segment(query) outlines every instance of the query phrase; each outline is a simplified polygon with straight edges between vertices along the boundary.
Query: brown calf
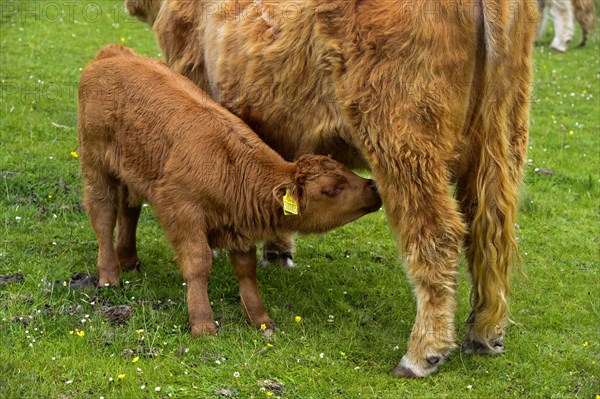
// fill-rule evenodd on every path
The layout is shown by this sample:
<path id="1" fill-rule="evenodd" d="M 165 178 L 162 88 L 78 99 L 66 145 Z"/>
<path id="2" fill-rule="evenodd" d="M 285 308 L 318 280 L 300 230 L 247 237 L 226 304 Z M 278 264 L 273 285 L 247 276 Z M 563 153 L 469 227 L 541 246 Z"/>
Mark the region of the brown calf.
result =
<path id="1" fill-rule="evenodd" d="M 119 285 L 119 271 L 139 266 L 136 248 L 136 228 L 142 200 L 146 199 L 154 208 L 177 257 L 182 273 L 188 284 L 188 300 L 189 318 L 193 335 L 214 334 L 215 330 L 207 290 L 207 284 L 211 266 L 211 248 L 227 248 L 240 284 L 240 296 L 245 317 L 255 326 L 274 326 L 263 307 L 256 281 L 255 242 L 275 237 L 280 232 L 319 233 L 347 223 L 380 208 L 381 200 L 372 180 L 363 179 L 329 157 L 313 155 L 303 156 L 293 163 L 286 162 L 239 119 L 214 102 L 194 84 L 157 61 L 141 57 L 121 46 L 109 46 L 100 51 L 95 60 L 83 70 L 79 91 L 78 125 L 81 175 L 84 181 L 84 201 L 99 244 L 98 266 L 100 286 Z M 297 215 L 285 215 L 282 205 L 288 197 L 297 207 Z M 113 232 L 116 224 L 118 229 L 116 251 L 113 244 Z"/>

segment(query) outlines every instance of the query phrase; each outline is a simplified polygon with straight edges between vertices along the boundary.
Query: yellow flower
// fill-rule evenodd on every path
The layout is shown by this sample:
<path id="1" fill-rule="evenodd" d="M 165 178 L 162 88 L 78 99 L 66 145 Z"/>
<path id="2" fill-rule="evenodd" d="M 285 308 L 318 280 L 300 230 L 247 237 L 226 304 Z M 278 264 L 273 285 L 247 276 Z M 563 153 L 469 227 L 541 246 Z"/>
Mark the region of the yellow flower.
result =
<path id="1" fill-rule="evenodd" d="M 80 330 L 76 331 L 76 334 L 80 337 L 81 337 L 85 336 L 85 332 Z"/>
<path id="2" fill-rule="evenodd" d="M 260 330 L 265 331 L 267 328 L 266 323 L 265 325 L 264 323 L 260 325 Z"/>
<path id="3" fill-rule="evenodd" d="M 144 329 L 138 329 L 137 328 L 136 333 L 140 334 L 144 332 Z"/>
<path id="4" fill-rule="evenodd" d="M 340 354 L 342 357 L 346 357 L 346 353 L 344 352 L 340 352 Z"/>
<path id="5" fill-rule="evenodd" d="M 570 136 L 572 136 L 576 133 L 572 130 L 570 130 L 569 133 Z"/>
<path id="6" fill-rule="evenodd" d="M 74 333 L 73 329 L 72 331 L 71 329 L 69 332 L 70 335 L 73 335 Z"/>
<path id="7" fill-rule="evenodd" d="M 266 396 L 270 397 L 273 396 L 273 392 L 269 391 L 267 391 L 266 394 Z"/>
<path id="8" fill-rule="evenodd" d="M 300 321 L 301 323 L 302 317 L 298 315 L 296 316 L 295 317 L 295 322 L 299 323 Z"/>
<path id="9" fill-rule="evenodd" d="M 54 197 L 52 195 L 48 195 L 48 199 L 52 199 Z"/>
<path id="10" fill-rule="evenodd" d="M 116 378 L 120 379 L 124 379 L 125 378 L 125 374 L 120 374 L 116 376 L 118 377 Z"/>
<path id="11" fill-rule="evenodd" d="M 127 40 L 123 37 L 121 37 L 120 40 L 121 43 L 125 43 L 126 41 Z"/>
<path id="12" fill-rule="evenodd" d="M 595 397 L 595 399 L 600 399 L 600 394 L 596 394 Z"/>
<path id="13" fill-rule="evenodd" d="M 132 361 L 134 363 L 138 362 L 140 358 L 138 357 L 140 356 L 137 356 L 133 358 Z"/>
<path id="14" fill-rule="evenodd" d="M 77 159 L 79 155 L 78 154 L 76 151 L 72 151 L 70 154 L 72 155 L 72 157 Z"/>
<path id="15" fill-rule="evenodd" d="M 270 343 L 266 343 L 268 344 L 266 345 L 268 348 L 272 348 L 274 346 Z"/>
<path id="16" fill-rule="evenodd" d="M 583 343 L 584 348 L 585 347 L 589 346 L 589 344 L 587 341 Z"/>

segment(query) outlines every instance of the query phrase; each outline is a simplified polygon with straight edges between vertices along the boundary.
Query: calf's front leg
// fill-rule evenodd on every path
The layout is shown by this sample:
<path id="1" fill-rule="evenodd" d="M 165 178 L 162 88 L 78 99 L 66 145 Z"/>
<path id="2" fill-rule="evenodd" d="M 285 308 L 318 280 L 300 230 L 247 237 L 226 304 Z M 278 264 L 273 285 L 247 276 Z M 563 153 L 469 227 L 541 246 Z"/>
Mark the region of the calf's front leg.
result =
<path id="1" fill-rule="evenodd" d="M 249 251 L 230 251 L 229 255 L 235 272 L 239 282 L 240 295 L 243 314 L 247 321 L 259 329 L 263 324 L 267 329 L 272 330 L 275 328 L 274 323 L 269 317 L 265 310 L 259 293 L 256 275 L 256 250 L 253 246 Z"/>

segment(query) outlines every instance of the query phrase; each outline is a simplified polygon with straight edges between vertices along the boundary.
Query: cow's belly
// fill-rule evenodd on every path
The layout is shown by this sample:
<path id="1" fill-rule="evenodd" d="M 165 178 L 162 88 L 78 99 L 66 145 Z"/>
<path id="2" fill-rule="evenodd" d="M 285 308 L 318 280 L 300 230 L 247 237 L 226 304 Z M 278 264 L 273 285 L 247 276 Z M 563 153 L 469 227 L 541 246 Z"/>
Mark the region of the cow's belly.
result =
<path id="1" fill-rule="evenodd" d="M 332 65 L 336 60 L 315 56 L 306 50 L 315 44 L 313 35 L 304 31 L 308 26 L 283 18 L 285 10 L 275 7 L 260 9 L 253 1 L 243 10 L 229 10 L 228 19 L 217 15 L 208 18 L 204 33 L 205 43 L 204 55 L 210 95 L 245 121 L 273 148 L 289 161 L 307 153 L 329 155 L 351 167 L 367 167 L 354 142 L 352 129 L 348 123 L 338 94 Z M 237 13 L 244 16 L 239 18 L 230 13 Z M 308 12 L 300 8 L 296 12 Z"/>

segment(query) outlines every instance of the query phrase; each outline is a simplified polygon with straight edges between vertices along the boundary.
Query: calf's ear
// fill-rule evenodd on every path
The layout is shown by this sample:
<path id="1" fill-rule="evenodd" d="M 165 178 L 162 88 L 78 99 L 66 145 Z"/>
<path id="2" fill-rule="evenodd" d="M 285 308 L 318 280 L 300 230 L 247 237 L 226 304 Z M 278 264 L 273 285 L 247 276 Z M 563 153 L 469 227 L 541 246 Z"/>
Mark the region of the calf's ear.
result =
<path id="1" fill-rule="evenodd" d="M 276 187 L 273 191 L 273 195 L 276 199 L 279 204 L 283 206 L 284 198 L 287 195 L 291 196 L 296 203 L 299 203 L 300 197 L 301 199 L 301 194 L 302 190 L 296 185 L 292 184 L 283 184 Z"/>

